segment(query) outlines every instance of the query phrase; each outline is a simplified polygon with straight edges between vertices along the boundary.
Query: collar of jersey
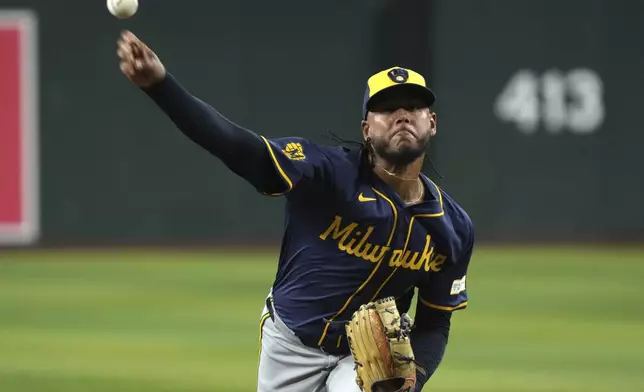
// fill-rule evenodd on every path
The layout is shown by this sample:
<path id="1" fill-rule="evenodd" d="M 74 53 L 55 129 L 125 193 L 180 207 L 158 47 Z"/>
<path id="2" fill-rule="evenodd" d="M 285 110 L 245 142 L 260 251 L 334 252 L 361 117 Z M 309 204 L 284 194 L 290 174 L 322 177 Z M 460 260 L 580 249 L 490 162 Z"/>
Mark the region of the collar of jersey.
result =
<path id="1" fill-rule="evenodd" d="M 420 176 L 426 190 L 430 193 L 425 195 L 424 201 L 413 205 L 406 205 L 397 192 L 393 191 L 389 185 L 382 180 L 379 176 L 372 172 L 372 176 L 375 189 L 384 194 L 394 202 L 398 208 L 414 210 L 415 213 L 432 214 L 437 214 L 443 212 L 442 196 L 438 187 L 421 172 Z"/>

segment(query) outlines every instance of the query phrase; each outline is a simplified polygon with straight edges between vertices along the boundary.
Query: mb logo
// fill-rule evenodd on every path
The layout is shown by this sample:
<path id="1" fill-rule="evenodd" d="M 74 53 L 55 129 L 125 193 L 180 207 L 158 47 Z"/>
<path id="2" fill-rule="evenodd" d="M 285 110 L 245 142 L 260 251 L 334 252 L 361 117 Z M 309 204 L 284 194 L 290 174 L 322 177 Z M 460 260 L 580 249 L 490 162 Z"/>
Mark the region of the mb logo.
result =
<path id="1" fill-rule="evenodd" d="M 391 69 L 388 73 L 389 78 L 396 83 L 404 83 L 408 81 L 409 75 L 407 70 L 399 68 Z"/>

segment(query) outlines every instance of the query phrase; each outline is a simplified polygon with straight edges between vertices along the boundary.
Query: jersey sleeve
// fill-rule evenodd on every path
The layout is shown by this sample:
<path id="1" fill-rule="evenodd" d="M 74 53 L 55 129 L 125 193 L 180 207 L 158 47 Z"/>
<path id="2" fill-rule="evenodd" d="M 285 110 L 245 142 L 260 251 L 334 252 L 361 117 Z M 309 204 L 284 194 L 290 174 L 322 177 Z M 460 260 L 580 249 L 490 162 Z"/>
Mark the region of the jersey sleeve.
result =
<path id="1" fill-rule="evenodd" d="M 280 192 L 268 192 L 259 188 L 262 193 L 273 196 L 287 194 L 297 188 L 322 188 L 333 183 L 334 173 L 333 163 L 322 147 L 303 138 L 298 137 L 268 138 L 261 136 L 268 150 L 274 170 L 278 173 L 283 182 L 283 186 L 279 187 Z"/>
<path id="2" fill-rule="evenodd" d="M 440 271 L 431 273 L 419 290 L 417 307 L 417 311 L 421 311 L 424 309 L 434 309 L 446 311 L 453 311 L 463 309 L 468 305 L 468 294 L 466 284 L 466 279 L 473 249 L 473 239 L 471 239 L 467 247 L 460 257 L 452 262 L 448 261 L 442 264 Z"/>

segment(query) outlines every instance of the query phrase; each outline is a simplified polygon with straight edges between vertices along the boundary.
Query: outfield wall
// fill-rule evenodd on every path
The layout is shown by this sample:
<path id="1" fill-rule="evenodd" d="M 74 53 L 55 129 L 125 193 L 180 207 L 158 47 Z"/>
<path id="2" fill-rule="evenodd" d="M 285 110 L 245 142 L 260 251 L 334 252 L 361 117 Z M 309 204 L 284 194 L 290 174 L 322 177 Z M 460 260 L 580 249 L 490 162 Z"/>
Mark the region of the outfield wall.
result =
<path id="1" fill-rule="evenodd" d="M 443 179 L 436 181 L 468 208 L 482 241 L 611 241 L 644 239 L 644 188 L 639 111 L 644 55 L 640 42 L 644 28 L 639 20 L 644 6 L 631 0 L 561 1 L 546 7 L 543 2 L 503 0 L 320 2 L 238 0 L 234 2 L 192 2 L 190 7 L 178 8 L 168 1 L 142 2 L 140 12 L 127 22 L 114 19 L 100 2 L 69 0 L 64 8 L 49 0 L 13 1 L 11 9 L 30 9 L 33 25 L 19 28 L 31 38 L 20 41 L 34 56 L 20 67 L 22 107 L 4 106 L 2 117 L 26 113 L 34 127 L 2 125 L 4 147 L 13 143 L 23 158 L 10 157 L 11 148 L 2 149 L 5 181 L 0 186 L 0 242 L 42 245 L 221 243 L 276 243 L 281 229 L 283 200 L 264 197 L 183 136 L 143 94 L 127 83 L 119 72 L 114 46 L 120 30 L 128 27 L 150 45 L 185 86 L 235 121 L 266 136 L 300 135 L 323 143 L 327 130 L 359 141 L 360 110 L 366 79 L 373 71 L 395 64 L 412 67 L 424 73 L 437 94 L 438 135 L 430 152 Z M 2 49 L 4 59 L 25 55 L 11 50 L 5 30 Z M 6 7 L 3 19 L 16 18 Z M 14 131 L 23 137 L 4 137 Z"/>

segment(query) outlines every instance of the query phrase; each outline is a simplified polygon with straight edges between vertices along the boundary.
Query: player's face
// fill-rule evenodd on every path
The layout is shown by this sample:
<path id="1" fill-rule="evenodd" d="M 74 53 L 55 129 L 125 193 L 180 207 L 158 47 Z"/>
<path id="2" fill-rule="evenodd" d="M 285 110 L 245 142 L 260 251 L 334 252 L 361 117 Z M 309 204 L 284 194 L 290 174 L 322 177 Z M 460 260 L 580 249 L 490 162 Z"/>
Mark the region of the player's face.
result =
<path id="1" fill-rule="evenodd" d="M 386 161 L 396 165 L 403 165 L 411 163 L 424 154 L 430 143 L 430 138 L 436 134 L 436 115 L 427 106 L 422 97 L 412 94 L 407 90 L 394 88 L 391 92 L 385 91 L 386 95 L 380 96 L 372 103 L 366 120 L 362 124 L 364 139 L 370 138 L 376 154 Z"/>

